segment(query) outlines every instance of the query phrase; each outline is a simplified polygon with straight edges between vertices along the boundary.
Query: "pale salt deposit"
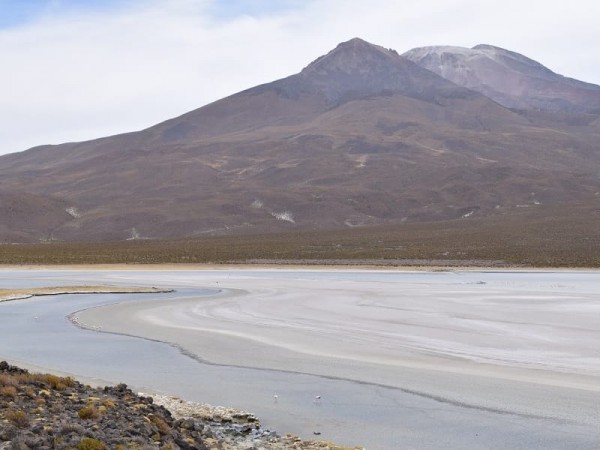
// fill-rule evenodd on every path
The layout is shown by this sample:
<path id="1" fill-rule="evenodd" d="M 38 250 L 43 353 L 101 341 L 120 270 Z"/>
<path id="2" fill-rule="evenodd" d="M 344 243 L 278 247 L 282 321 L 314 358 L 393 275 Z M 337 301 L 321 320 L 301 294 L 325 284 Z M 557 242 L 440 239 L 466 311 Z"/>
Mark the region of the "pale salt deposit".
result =
<path id="1" fill-rule="evenodd" d="M 79 275 L 130 284 L 135 283 L 176 288 L 180 291 L 165 298 L 139 298 L 78 312 L 76 318 L 90 327 L 149 338 L 153 353 L 159 351 L 156 341 L 171 342 L 210 371 L 199 378 L 196 384 L 185 388 L 187 393 L 226 398 L 225 404 L 250 410 L 278 431 L 312 435 L 315 431 L 332 440 L 379 449 L 408 447 L 425 448 L 476 448 L 594 448 L 600 438 L 600 349 L 600 272 L 442 272 L 246 270 L 176 271 L 126 271 Z M 192 369 L 185 360 L 172 367 L 183 380 L 167 389 L 170 371 L 161 376 L 162 389 L 177 394 Z M 186 293 L 188 288 L 217 287 L 219 292 L 203 296 Z M 152 353 L 151 361 L 164 371 Z M 103 333 L 95 333 L 101 345 Z"/>

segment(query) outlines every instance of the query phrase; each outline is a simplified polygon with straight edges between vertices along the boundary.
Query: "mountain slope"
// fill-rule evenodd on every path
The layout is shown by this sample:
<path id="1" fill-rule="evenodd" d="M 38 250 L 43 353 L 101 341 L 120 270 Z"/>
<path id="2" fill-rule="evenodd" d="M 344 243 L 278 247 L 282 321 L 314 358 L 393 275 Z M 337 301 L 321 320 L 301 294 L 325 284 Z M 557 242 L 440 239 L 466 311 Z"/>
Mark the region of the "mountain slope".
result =
<path id="1" fill-rule="evenodd" d="M 479 92 L 507 107 L 522 109 L 572 113 L 574 112 L 600 114 L 600 86 L 579 81 L 556 74 L 543 65 L 520 54 L 490 45 L 477 45 L 471 49 L 459 47 L 438 46 L 415 48 L 403 54 L 406 58 L 435 73 L 459 85 Z"/>
<path id="2" fill-rule="evenodd" d="M 286 230 L 319 229 L 468 217 L 520 207 L 590 199 L 600 192 L 598 175 L 600 164 L 598 116 L 548 113 L 544 115 L 509 110 L 484 95 L 452 83 L 390 50 L 354 38 L 314 61 L 297 75 L 252 88 L 142 131 L 78 143 L 39 147 L 17 154 L 0 157 L 0 191 L 52 197 L 59 205 L 56 212 L 60 220 L 41 222 L 33 215 L 0 230 L 0 239 L 7 241 L 52 238 L 68 240 L 112 240 L 266 232 Z M 16 236 L 13 229 L 28 229 Z"/>

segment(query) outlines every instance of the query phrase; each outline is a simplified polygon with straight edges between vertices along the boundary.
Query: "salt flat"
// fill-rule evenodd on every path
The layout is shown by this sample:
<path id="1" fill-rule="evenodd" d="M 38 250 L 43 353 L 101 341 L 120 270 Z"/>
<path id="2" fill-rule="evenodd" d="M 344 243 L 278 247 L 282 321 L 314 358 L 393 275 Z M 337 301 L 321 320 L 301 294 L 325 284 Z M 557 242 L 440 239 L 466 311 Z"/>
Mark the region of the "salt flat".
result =
<path id="1" fill-rule="evenodd" d="M 78 316 L 85 321 L 101 325 L 107 330 L 129 331 L 133 334 L 149 334 L 164 333 L 211 362 L 288 369 L 297 359 L 304 360 L 333 358 L 390 366 L 431 367 L 440 364 L 447 370 L 470 373 L 496 373 L 506 367 L 548 371 L 557 374 L 600 375 L 600 361 L 597 343 L 600 336 L 600 275 L 593 273 L 583 277 L 567 273 L 518 275 L 513 277 L 498 273 L 415 273 L 411 274 L 379 273 L 379 279 L 356 280 L 327 277 L 331 272 L 309 273 L 280 272 L 271 278 L 268 271 L 249 274 L 242 272 L 195 272 L 187 282 L 185 276 L 161 281 L 220 288 L 221 292 L 208 298 L 172 300 L 162 302 L 126 304 L 84 312 Z M 226 342 L 234 341 L 241 349 L 232 354 L 189 338 L 199 333 Z M 244 346 L 270 348 L 259 360 L 242 350 Z M 560 384 L 560 375 L 554 383 Z"/>
<path id="2" fill-rule="evenodd" d="M 205 361 L 219 364 L 273 369 L 337 377 L 401 388 L 474 406 L 526 414 L 539 415 L 598 423 L 598 408 L 583 403 L 578 407 L 558 401 L 549 402 L 543 392 L 577 398 L 566 387 L 598 394 L 600 366 L 600 275 L 596 273 L 401 273 L 395 272 L 365 273 L 307 272 L 231 271 L 226 273 L 206 272 L 173 275 L 167 280 L 180 284 L 206 285 L 221 288 L 221 294 L 207 298 L 120 305 L 86 311 L 77 316 L 81 321 L 108 331 L 122 332 L 176 343 Z"/>
<path id="3" fill-rule="evenodd" d="M 91 328 L 172 343 L 196 360 L 201 370 L 180 359 L 165 368 L 155 347 L 140 352 L 156 352 L 156 389 L 202 400 L 249 408 L 281 431 L 292 431 L 307 435 L 318 429 L 325 437 L 349 444 L 361 443 L 370 449 L 424 448 L 595 448 L 600 440 L 600 350 L 600 272 L 430 272 L 299 270 L 173 270 L 77 273 L 76 279 L 100 279 L 104 282 L 160 286 L 178 289 L 175 294 L 114 301 L 109 305 L 77 306 L 76 320 Z M 193 294 L 193 288 L 213 288 L 213 293 Z M 140 375 L 139 382 L 152 386 L 153 380 Z"/>

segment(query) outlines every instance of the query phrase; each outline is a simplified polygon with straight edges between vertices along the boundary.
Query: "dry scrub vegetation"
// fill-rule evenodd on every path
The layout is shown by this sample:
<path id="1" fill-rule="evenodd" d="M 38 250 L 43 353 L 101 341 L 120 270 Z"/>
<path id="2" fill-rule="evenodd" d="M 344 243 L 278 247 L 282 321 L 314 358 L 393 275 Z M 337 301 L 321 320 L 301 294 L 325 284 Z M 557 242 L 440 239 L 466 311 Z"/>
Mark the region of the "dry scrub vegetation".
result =
<path id="1" fill-rule="evenodd" d="M 280 436 L 276 433 L 261 428 L 258 419 L 251 414 L 232 410 L 226 417 L 217 412 L 199 418 L 193 415 L 173 417 L 170 411 L 149 397 L 136 394 L 124 384 L 99 388 L 86 386 L 71 378 L 64 378 L 49 374 L 33 374 L 0 360 L 0 449 L 108 450 L 246 450 L 252 448 L 260 448 L 266 450 L 349 450 L 351 449 L 323 441 L 304 441 L 293 435 Z M 186 408 L 186 403 L 177 398 L 178 409 Z"/>
<path id="2" fill-rule="evenodd" d="M 403 224 L 392 226 L 374 226 L 339 230 L 236 236 L 217 236 L 180 240 L 151 240 L 98 243 L 63 243 L 8 245 L 0 245 L 0 264 L 95 264 L 128 263 L 148 264 L 159 263 L 232 263 L 255 262 L 290 263 L 321 263 L 408 265 L 517 265 L 547 267 L 600 267 L 600 203 L 594 202 L 585 204 L 548 207 L 542 205 L 487 217 L 438 222 Z"/>

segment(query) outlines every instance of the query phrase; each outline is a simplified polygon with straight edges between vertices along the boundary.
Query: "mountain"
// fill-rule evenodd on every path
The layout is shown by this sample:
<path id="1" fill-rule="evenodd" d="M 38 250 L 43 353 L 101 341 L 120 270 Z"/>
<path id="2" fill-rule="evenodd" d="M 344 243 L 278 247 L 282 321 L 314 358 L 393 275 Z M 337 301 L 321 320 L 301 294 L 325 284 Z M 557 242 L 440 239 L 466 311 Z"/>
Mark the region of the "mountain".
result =
<path id="1" fill-rule="evenodd" d="M 0 240 L 12 242 L 47 240 L 117 240 L 344 228 L 375 224 L 461 218 L 499 213 L 512 208 L 594 199 L 599 191 L 600 117 L 592 114 L 561 113 L 533 114 L 506 108 L 484 94 L 447 80 L 394 51 L 356 39 L 342 43 L 295 75 L 243 91 L 142 131 L 82 142 L 40 147 L 0 157 L 0 203 L 5 197 L 19 206 L 9 222 L 2 217 Z"/>
<path id="2" fill-rule="evenodd" d="M 490 45 L 478 45 L 470 49 L 461 47 L 437 46 L 415 48 L 403 54 L 406 58 L 435 73 L 459 85 L 481 93 L 509 108 L 558 112 L 574 112 L 600 114 L 600 86 L 583 82 L 557 74 L 541 64 L 520 54 Z"/>

